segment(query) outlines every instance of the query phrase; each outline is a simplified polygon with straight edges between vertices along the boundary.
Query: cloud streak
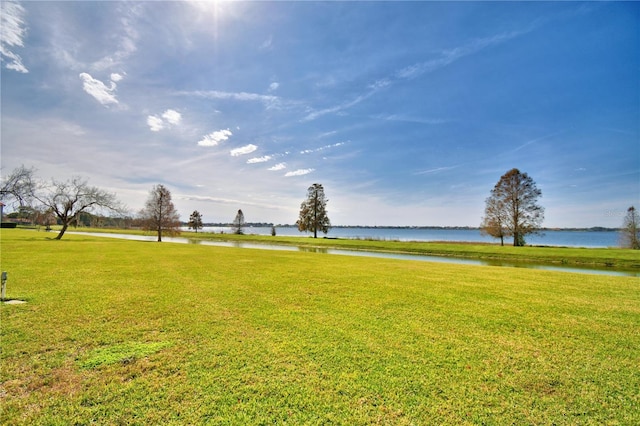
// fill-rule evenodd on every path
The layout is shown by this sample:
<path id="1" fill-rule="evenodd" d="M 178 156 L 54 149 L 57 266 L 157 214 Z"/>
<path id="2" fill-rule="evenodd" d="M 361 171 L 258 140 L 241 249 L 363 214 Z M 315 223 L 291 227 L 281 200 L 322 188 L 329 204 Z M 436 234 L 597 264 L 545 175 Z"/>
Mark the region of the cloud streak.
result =
<path id="1" fill-rule="evenodd" d="M 11 50 L 16 47 L 24 47 L 23 39 L 26 33 L 26 29 L 24 17 L 25 15 L 25 10 L 19 3 L 11 1 L 2 1 L 0 4 L 0 56 L 4 61 L 9 60 L 5 67 L 12 70 L 22 73 L 28 73 L 29 71 L 23 63 L 22 58 Z"/>
<path id="2" fill-rule="evenodd" d="M 122 80 L 124 77 L 123 75 L 116 73 L 112 73 L 110 77 L 111 81 L 115 82 L 116 83 Z"/>
<path id="3" fill-rule="evenodd" d="M 286 169 L 286 163 L 282 162 L 283 163 L 279 163 L 267 169 L 270 171 L 278 171 Z"/>
<path id="4" fill-rule="evenodd" d="M 236 206 L 239 205 L 243 205 L 264 208 L 276 210 L 285 210 L 286 208 L 281 205 L 275 205 L 267 203 L 261 202 L 256 202 L 245 200 L 218 197 L 206 196 L 187 194 L 177 194 L 175 199 L 194 201 Z"/>
<path id="5" fill-rule="evenodd" d="M 308 113 L 301 121 L 306 122 L 315 120 L 325 115 L 329 114 L 338 113 L 351 108 L 370 98 L 379 92 L 388 88 L 400 81 L 414 79 L 447 66 L 465 57 L 476 53 L 487 48 L 498 45 L 532 31 L 534 27 L 532 26 L 519 31 L 507 32 L 484 38 L 477 38 L 464 45 L 451 49 L 441 51 L 439 57 L 425 61 L 416 63 L 400 69 L 390 76 L 385 78 L 378 79 L 366 86 L 366 91 L 353 99 L 334 106 Z"/>
<path id="6" fill-rule="evenodd" d="M 387 115 L 376 115 L 371 117 L 375 119 L 396 122 L 400 122 L 415 123 L 429 125 L 438 125 L 450 123 L 453 120 L 449 120 L 440 118 L 428 118 L 409 116 L 394 114 Z"/>
<path id="7" fill-rule="evenodd" d="M 147 124 L 150 128 L 151 131 L 156 132 L 160 131 L 164 128 L 164 124 L 162 119 L 156 116 L 148 116 L 147 120 Z"/>
<path id="8" fill-rule="evenodd" d="M 446 167 L 439 167 L 419 172 L 415 173 L 417 175 L 432 174 L 450 170 L 457 168 L 459 166 L 448 166 Z"/>
<path id="9" fill-rule="evenodd" d="M 172 109 L 167 109 L 161 116 L 151 115 L 147 117 L 147 123 L 151 131 L 156 132 L 175 125 L 179 125 L 182 119 L 182 115 L 179 112 Z"/>
<path id="10" fill-rule="evenodd" d="M 178 95 L 187 96 L 193 96 L 207 99 L 224 100 L 231 100 L 247 102 L 261 102 L 270 107 L 277 106 L 280 102 L 280 97 L 273 95 L 267 95 L 245 92 L 230 92 L 213 90 L 211 91 L 181 91 L 177 92 Z"/>
<path id="11" fill-rule="evenodd" d="M 305 116 L 301 121 L 306 122 L 315 120 L 323 116 L 328 114 L 337 113 L 350 108 L 358 104 L 374 95 L 381 88 L 370 88 L 370 91 L 358 96 L 354 99 L 350 101 L 331 107 L 327 108 L 321 110 L 313 111 Z"/>
<path id="12" fill-rule="evenodd" d="M 419 77 L 424 74 L 443 68 L 465 57 L 476 53 L 487 48 L 498 45 L 518 37 L 531 31 L 534 28 L 529 28 L 522 30 L 502 33 L 489 37 L 475 39 L 464 45 L 451 49 L 441 51 L 440 56 L 436 58 L 414 64 L 399 70 L 395 75 L 395 79 L 413 79 Z"/>
<path id="13" fill-rule="evenodd" d="M 329 149 L 342 146 L 346 143 L 344 142 L 338 142 L 340 143 L 331 144 L 320 147 L 319 148 L 311 149 L 300 151 L 300 154 L 307 154 L 320 152 Z"/>
<path id="14" fill-rule="evenodd" d="M 253 164 L 266 162 L 270 161 L 273 157 L 272 155 L 264 155 L 266 156 L 259 157 L 255 157 L 247 160 L 248 165 L 249 164 Z"/>
<path id="15" fill-rule="evenodd" d="M 115 104 L 119 103 L 114 93 L 116 88 L 116 84 L 112 79 L 110 86 L 106 86 L 103 82 L 94 78 L 89 73 L 80 73 L 79 76 L 83 83 L 83 90 L 103 105 Z"/>
<path id="16" fill-rule="evenodd" d="M 293 171 L 287 172 L 284 177 L 290 177 L 303 176 L 311 173 L 315 171 L 315 169 L 311 168 L 307 168 L 309 169 L 300 169 Z"/>
<path id="17" fill-rule="evenodd" d="M 231 135 L 232 137 L 232 132 L 228 129 L 221 130 L 215 131 L 204 136 L 197 144 L 204 147 L 211 147 L 216 146 L 220 143 L 228 140 Z"/>
<path id="18" fill-rule="evenodd" d="M 511 149 L 510 153 L 514 153 L 519 151 L 530 145 L 552 138 L 559 135 L 563 133 L 564 132 L 555 132 L 544 136 L 532 139 L 521 144 L 512 150 Z"/>
<path id="19" fill-rule="evenodd" d="M 96 71 L 102 71 L 120 65 L 134 53 L 137 51 L 136 43 L 139 39 L 138 26 L 137 20 L 142 13 L 143 5 L 130 3 L 131 4 L 119 4 L 118 7 L 120 13 L 119 22 L 120 26 L 115 31 L 114 37 L 117 41 L 117 47 L 114 53 L 103 58 L 93 63 L 90 67 Z"/>
<path id="20" fill-rule="evenodd" d="M 249 154 L 257 150 L 258 149 L 257 145 L 249 144 L 235 149 L 230 150 L 230 155 L 233 156 L 239 156 Z"/>
<path id="21" fill-rule="evenodd" d="M 168 109 L 162 114 L 162 118 L 172 125 L 179 125 L 182 119 L 182 115 L 178 112 L 174 110 L 170 109 Z"/>

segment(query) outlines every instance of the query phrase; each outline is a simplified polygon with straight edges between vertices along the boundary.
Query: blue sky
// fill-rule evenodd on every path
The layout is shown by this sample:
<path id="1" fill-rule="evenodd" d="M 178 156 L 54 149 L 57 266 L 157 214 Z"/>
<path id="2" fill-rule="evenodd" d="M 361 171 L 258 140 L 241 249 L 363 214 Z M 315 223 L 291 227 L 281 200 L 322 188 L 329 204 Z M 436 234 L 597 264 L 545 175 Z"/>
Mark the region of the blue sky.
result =
<path id="1" fill-rule="evenodd" d="M 171 190 L 176 207 L 185 221 L 194 209 L 201 212 L 206 222 L 231 221 L 241 208 L 247 221 L 294 223 L 308 187 L 315 182 L 324 184 L 330 220 L 336 225 L 479 225 L 489 191 L 504 173 L 515 166 L 532 177 L 542 191 L 547 227 L 619 226 L 628 206 L 640 206 L 640 4 L 633 2 L 580 3 L 567 2 L 2 2 L 1 162 L 3 175 L 21 164 L 37 168 L 39 177 L 63 179 L 76 175 L 87 177 L 90 183 L 113 192 L 135 212 L 142 208 L 152 186 L 161 182 Z"/>

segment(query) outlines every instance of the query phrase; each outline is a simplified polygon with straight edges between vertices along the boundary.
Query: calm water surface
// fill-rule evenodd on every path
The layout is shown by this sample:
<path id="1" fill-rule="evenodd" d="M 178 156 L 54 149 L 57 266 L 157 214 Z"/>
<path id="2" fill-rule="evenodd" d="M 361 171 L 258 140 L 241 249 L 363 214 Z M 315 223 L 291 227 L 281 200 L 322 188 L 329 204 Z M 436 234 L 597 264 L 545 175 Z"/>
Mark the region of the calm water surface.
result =
<path id="1" fill-rule="evenodd" d="M 459 229 L 433 229 L 373 227 L 369 228 L 346 228 L 332 228 L 326 237 L 340 238 L 411 241 L 440 241 L 463 242 L 485 242 L 494 243 L 499 241 L 490 237 L 481 235 L 479 230 Z M 541 235 L 530 235 L 526 237 L 526 244 L 577 247 L 617 247 L 619 243 L 619 233 L 612 231 L 546 231 Z M 284 236 L 308 236 L 311 234 L 299 232 L 295 227 L 276 228 L 277 235 Z M 271 227 L 247 227 L 243 229 L 246 234 L 265 235 L 271 235 Z M 206 227 L 200 232 L 233 233 L 232 229 L 228 227 Z M 504 244 L 509 244 L 513 241 L 507 238 Z"/>
<path id="2" fill-rule="evenodd" d="M 493 261 L 421 255 L 403 254 L 323 248 L 303 247 L 281 245 L 238 242 L 224 242 L 172 237 L 163 237 L 164 242 L 241 248 L 271 250 L 313 252 L 334 255 L 343 255 L 408 260 L 426 261 L 431 262 L 460 264 L 482 266 L 497 266 L 547 270 L 593 274 L 640 277 L 640 271 L 614 271 L 607 269 L 584 268 L 542 265 L 537 264 L 500 261 Z M 72 234 L 89 235 L 94 236 L 153 242 L 157 240 L 157 236 L 147 236 L 105 233 L 90 233 L 68 232 Z"/>

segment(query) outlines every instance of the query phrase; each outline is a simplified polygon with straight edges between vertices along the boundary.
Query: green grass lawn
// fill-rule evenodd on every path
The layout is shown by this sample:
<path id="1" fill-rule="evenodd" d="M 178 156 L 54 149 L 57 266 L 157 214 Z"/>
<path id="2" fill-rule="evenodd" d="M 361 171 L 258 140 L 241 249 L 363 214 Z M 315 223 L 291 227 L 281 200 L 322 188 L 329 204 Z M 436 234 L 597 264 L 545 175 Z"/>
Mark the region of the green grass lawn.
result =
<path id="1" fill-rule="evenodd" d="M 346 424 L 640 424 L 640 283 L 637 278 L 577 274 L 510 268 L 482 267 L 278 251 L 128 241 L 69 234 L 57 242 L 41 231 L 1 230 L 1 268 L 9 273 L 7 298 L 26 300 L 27 304 L 0 306 L 1 367 L 0 376 L 0 424 Z"/>

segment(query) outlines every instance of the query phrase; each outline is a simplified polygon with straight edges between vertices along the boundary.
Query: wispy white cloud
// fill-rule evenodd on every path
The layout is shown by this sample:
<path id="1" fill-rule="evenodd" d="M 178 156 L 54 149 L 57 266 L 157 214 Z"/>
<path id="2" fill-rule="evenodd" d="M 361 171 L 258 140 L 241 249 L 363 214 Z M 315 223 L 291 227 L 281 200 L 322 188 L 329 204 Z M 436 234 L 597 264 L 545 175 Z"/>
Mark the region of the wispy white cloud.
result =
<path id="1" fill-rule="evenodd" d="M 269 91 L 271 92 L 276 91 L 279 87 L 280 86 L 279 83 L 275 82 L 272 82 L 269 87 Z"/>
<path id="2" fill-rule="evenodd" d="M 345 144 L 345 142 L 338 142 L 338 143 L 327 145 L 317 148 L 313 149 L 309 149 L 301 151 L 300 150 L 300 154 L 307 154 L 320 152 L 328 149 L 337 147 L 341 146 Z"/>
<path id="3" fill-rule="evenodd" d="M 487 48 L 498 45 L 518 37 L 531 31 L 533 27 L 516 31 L 501 33 L 490 37 L 478 38 L 472 40 L 466 44 L 450 49 L 441 51 L 438 57 L 425 61 L 413 64 L 397 71 L 395 75 L 396 79 L 413 79 L 425 74 L 447 66 L 465 57 L 476 53 Z"/>
<path id="4" fill-rule="evenodd" d="M 200 146 L 209 147 L 216 146 L 220 143 L 228 140 L 231 135 L 232 137 L 232 132 L 228 129 L 224 129 L 216 131 L 211 133 L 204 136 L 197 144 Z"/>
<path id="5" fill-rule="evenodd" d="M 261 163 L 270 161 L 273 157 L 272 155 L 264 155 L 266 156 L 259 157 L 255 157 L 247 160 L 247 163 L 250 164 Z"/>
<path id="6" fill-rule="evenodd" d="M 181 113 L 178 112 L 172 109 L 168 109 L 162 114 L 162 118 L 172 125 L 177 125 L 181 123 L 182 117 Z"/>
<path id="7" fill-rule="evenodd" d="M 207 99 L 229 100 L 244 101 L 254 101 L 261 102 L 269 106 L 276 106 L 280 101 L 279 97 L 274 95 L 268 95 L 246 92 L 231 92 L 212 90 L 214 91 L 181 91 L 177 92 L 178 95 L 187 96 L 194 96 Z"/>
<path id="8" fill-rule="evenodd" d="M 185 200 L 203 202 L 226 205 L 231 205 L 236 206 L 241 205 L 257 207 L 276 210 L 281 210 L 286 209 L 281 205 L 277 205 L 259 201 L 250 201 L 246 199 L 241 199 L 217 197 L 188 194 L 177 194 L 174 198 L 181 200 Z"/>
<path id="9" fill-rule="evenodd" d="M 119 19 L 119 27 L 114 27 L 114 32 L 113 39 L 117 40 L 117 45 L 113 53 L 91 64 L 91 68 L 96 71 L 101 71 L 122 65 L 124 61 L 137 51 L 136 43 L 139 39 L 138 26 L 138 19 L 143 13 L 144 4 L 140 4 L 130 3 L 123 3 L 118 5 Z"/>
<path id="10" fill-rule="evenodd" d="M 172 109 L 167 109 L 160 117 L 155 115 L 150 115 L 147 119 L 147 123 L 152 131 L 156 132 L 172 126 L 180 124 L 182 116 L 179 112 Z"/>
<path id="11" fill-rule="evenodd" d="M 537 143 L 554 137 L 559 135 L 563 133 L 562 131 L 560 132 L 556 132 L 526 141 L 510 151 L 510 153 L 514 153 L 521 150 L 530 145 L 537 144 Z"/>
<path id="12" fill-rule="evenodd" d="M 294 171 L 288 172 L 285 175 L 285 177 L 289 177 L 300 176 L 306 175 L 311 173 L 316 170 L 312 168 L 307 168 L 309 169 L 299 169 Z"/>
<path id="13" fill-rule="evenodd" d="M 391 80 L 387 78 L 383 78 L 383 79 L 376 80 L 375 82 L 369 85 L 369 89 L 378 90 L 382 89 L 391 85 L 392 81 Z"/>
<path id="14" fill-rule="evenodd" d="M 114 94 L 116 87 L 116 83 L 112 80 L 110 86 L 106 86 L 103 82 L 94 78 L 89 73 L 80 73 L 79 76 L 83 83 L 83 87 L 84 91 L 93 97 L 103 105 L 113 104 L 117 104 L 119 103 Z"/>
<path id="15" fill-rule="evenodd" d="M 419 172 L 415 173 L 417 175 L 432 174 L 450 170 L 457 168 L 459 166 L 455 166 L 439 167 Z"/>
<path id="16" fill-rule="evenodd" d="M 147 117 L 147 123 L 150 128 L 151 131 L 157 132 L 163 129 L 164 129 L 164 124 L 163 120 L 159 117 L 151 115 Z"/>
<path id="17" fill-rule="evenodd" d="M 249 144 L 235 149 L 230 150 L 230 155 L 233 156 L 239 156 L 249 154 L 257 150 L 258 149 L 257 145 Z"/>
<path id="18" fill-rule="evenodd" d="M 283 163 L 279 163 L 267 169 L 270 171 L 278 171 L 283 170 L 287 167 L 286 164 L 287 163 L 281 162 Z"/>
<path id="19" fill-rule="evenodd" d="M 25 18 L 25 10 L 18 2 L 8 1 L 2 1 L 0 4 L 0 56 L 4 61 L 9 60 L 5 67 L 12 70 L 23 73 L 28 73 L 28 70 L 22 61 L 21 57 L 10 49 L 24 46 L 23 39 L 26 33 Z"/>
<path id="20" fill-rule="evenodd" d="M 440 118 L 418 117 L 393 114 L 388 115 L 378 115 L 372 116 L 372 118 L 381 120 L 402 122 L 415 123 L 430 125 L 437 125 L 449 123 L 453 120 L 451 120 Z"/>
<path id="21" fill-rule="evenodd" d="M 316 119 L 328 114 L 337 113 L 350 108 L 360 103 L 373 95 L 379 89 L 371 88 L 370 87 L 370 91 L 364 94 L 358 96 L 354 99 L 332 107 L 327 108 L 320 110 L 313 111 L 306 115 L 301 121 L 304 122 L 316 120 Z"/>
<path id="22" fill-rule="evenodd" d="M 111 81 L 115 82 L 116 83 L 120 81 L 124 78 L 124 76 L 118 73 L 112 73 L 110 77 Z"/>
<path id="23" fill-rule="evenodd" d="M 337 131 L 327 131 L 329 132 L 325 132 L 318 135 L 318 138 L 325 138 L 331 136 L 332 136 L 338 133 Z"/>
<path id="24" fill-rule="evenodd" d="M 0 34 L 2 37 L 2 43 L 11 46 L 23 46 L 23 38 L 26 32 L 25 24 L 24 20 L 25 10 L 17 1 L 3 1 L 0 7 L 2 14 L 0 17 L 0 21 L 3 25 L 0 29 Z"/>
<path id="25" fill-rule="evenodd" d="M 480 38 L 475 39 L 464 45 L 451 49 L 442 51 L 438 57 L 402 68 L 389 77 L 381 78 L 366 86 L 366 91 L 352 99 L 331 107 L 318 110 L 313 110 L 300 120 L 303 122 L 315 120 L 327 114 L 339 113 L 357 105 L 399 81 L 414 79 L 426 73 L 431 72 L 449 65 L 467 56 L 471 55 L 489 47 L 500 44 L 532 31 L 533 27 L 522 30 L 498 34 L 492 37 Z"/>
<path id="26" fill-rule="evenodd" d="M 14 70 L 21 73 L 27 73 L 29 72 L 25 65 L 22 62 L 22 58 L 18 55 L 6 49 L 0 45 L 0 52 L 3 57 L 9 58 L 12 61 L 8 63 L 4 66 L 8 69 Z"/>
<path id="27" fill-rule="evenodd" d="M 265 49 L 266 50 L 272 48 L 273 44 L 273 37 L 271 34 L 260 46 L 261 49 Z"/>
<path id="28" fill-rule="evenodd" d="M 126 61 L 138 50 L 137 45 L 140 38 L 138 30 L 141 26 L 139 22 L 140 18 L 145 16 L 145 2 L 112 2 L 116 6 L 102 17 L 109 22 L 109 36 L 95 38 L 95 32 L 90 29 L 88 34 L 83 35 L 79 32 L 80 28 L 71 21 L 66 21 L 63 16 L 56 16 L 56 25 L 52 27 L 48 35 L 49 43 L 47 51 L 59 66 L 76 72 L 87 71 L 92 74 L 103 74 L 108 71 L 116 71 L 111 74 L 111 80 L 117 82 L 127 75 L 122 71 L 126 65 Z M 86 22 L 92 22 L 88 18 Z"/>

